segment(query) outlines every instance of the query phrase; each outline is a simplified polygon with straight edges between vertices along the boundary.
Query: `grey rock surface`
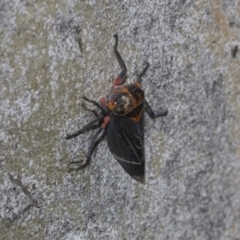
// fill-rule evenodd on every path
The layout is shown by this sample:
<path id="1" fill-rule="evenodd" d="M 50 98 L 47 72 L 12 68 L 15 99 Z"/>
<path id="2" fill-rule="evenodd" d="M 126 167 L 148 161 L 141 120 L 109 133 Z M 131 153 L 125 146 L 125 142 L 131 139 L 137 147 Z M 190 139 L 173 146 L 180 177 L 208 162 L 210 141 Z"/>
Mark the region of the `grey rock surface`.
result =
<path id="1" fill-rule="evenodd" d="M 138 239 L 183 240 L 240 239 L 240 38 L 240 2 L 236 0 L 201 0 L 119 1 L 109 0 L 103 1 L 59 0 L 34 1 L 1 0 L 0 5 L 0 191 L 0 239 Z M 98 100 L 108 92 L 113 78 L 117 76 L 120 69 L 113 53 L 114 33 L 119 33 L 119 49 L 128 67 L 128 82 L 134 82 L 146 59 L 151 65 L 143 80 L 146 98 L 154 109 L 169 108 L 168 117 L 152 120 L 146 116 L 145 135 L 146 185 L 139 184 L 126 174 L 109 151 L 105 139 L 100 143 L 88 167 L 80 171 L 68 172 L 68 162 L 79 158 L 86 151 L 94 132 L 90 132 L 68 141 L 64 139 L 67 133 L 78 129 L 95 117 L 81 106 L 83 95 Z"/>

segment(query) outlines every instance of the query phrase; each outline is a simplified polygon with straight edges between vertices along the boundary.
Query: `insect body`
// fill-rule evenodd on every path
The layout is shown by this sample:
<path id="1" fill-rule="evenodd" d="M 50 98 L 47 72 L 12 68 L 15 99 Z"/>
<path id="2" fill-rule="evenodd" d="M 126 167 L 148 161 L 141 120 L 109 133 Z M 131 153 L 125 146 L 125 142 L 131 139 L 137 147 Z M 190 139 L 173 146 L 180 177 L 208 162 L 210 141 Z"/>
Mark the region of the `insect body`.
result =
<path id="1" fill-rule="evenodd" d="M 136 180 L 143 183 L 144 181 L 144 150 L 143 139 L 144 135 L 143 133 L 144 125 L 143 121 L 144 109 L 152 119 L 161 116 L 167 116 L 167 110 L 155 114 L 150 107 L 144 97 L 144 92 L 141 88 L 141 81 L 142 77 L 148 68 L 149 64 L 147 62 L 144 69 L 139 75 L 136 83 L 124 85 L 126 78 L 127 69 L 117 49 L 118 39 L 117 33 L 114 35 L 116 42 L 114 48 L 114 52 L 122 70 L 118 77 L 114 80 L 111 92 L 105 98 L 101 98 L 100 105 L 97 101 L 90 100 L 84 97 L 85 100 L 92 103 L 102 111 L 98 116 L 98 118 L 91 122 L 74 134 L 67 135 L 66 139 L 70 139 L 79 135 L 85 132 L 97 124 L 98 130 L 94 136 L 90 145 L 85 159 L 69 163 L 72 164 L 78 164 L 82 163 L 78 168 L 85 167 L 89 162 L 94 149 L 106 133 L 107 139 L 108 145 L 114 157 L 120 164 L 128 174 Z"/>

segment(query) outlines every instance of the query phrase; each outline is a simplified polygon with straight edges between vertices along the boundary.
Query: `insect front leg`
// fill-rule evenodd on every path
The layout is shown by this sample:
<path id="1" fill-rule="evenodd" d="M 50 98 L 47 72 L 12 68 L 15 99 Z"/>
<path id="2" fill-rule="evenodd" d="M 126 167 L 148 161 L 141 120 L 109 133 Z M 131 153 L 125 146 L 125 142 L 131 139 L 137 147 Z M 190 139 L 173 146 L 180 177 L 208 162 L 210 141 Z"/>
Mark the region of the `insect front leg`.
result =
<path id="1" fill-rule="evenodd" d="M 125 83 L 127 75 L 127 69 L 125 64 L 120 54 L 117 49 L 118 41 L 118 35 L 116 34 L 114 34 L 115 39 L 114 52 L 120 66 L 122 70 L 121 72 L 115 80 L 114 79 L 113 86 L 123 85 Z"/>
<path id="2" fill-rule="evenodd" d="M 168 110 L 163 110 L 155 114 L 146 100 L 145 101 L 145 110 L 149 116 L 150 118 L 154 119 L 158 117 L 162 117 L 167 115 L 168 114 Z"/>

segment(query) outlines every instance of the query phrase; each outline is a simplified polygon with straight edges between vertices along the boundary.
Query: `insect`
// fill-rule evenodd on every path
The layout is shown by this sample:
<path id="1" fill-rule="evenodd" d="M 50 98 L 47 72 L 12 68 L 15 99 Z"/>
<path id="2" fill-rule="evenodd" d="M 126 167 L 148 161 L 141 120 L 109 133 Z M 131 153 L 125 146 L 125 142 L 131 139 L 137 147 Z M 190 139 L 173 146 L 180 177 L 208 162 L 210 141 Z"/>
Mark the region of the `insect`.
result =
<path id="1" fill-rule="evenodd" d="M 145 181 L 144 174 L 145 167 L 144 150 L 144 109 L 151 119 L 162 116 L 166 116 L 168 111 L 166 110 L 162 111 L 157 114 L 154 113 L 147 102 L 144 97 L 144 92 L 141 88 L 142 77 L 145 73 L 149 66 L 148 62 L 145 63 L 145 67 L 139 75 L 136 82 L 134 83 L 124 85 L 127 75 L 127 68 L 117 48 L 118 44 L 118 34 L 114 35 L 115 40 L 114 51 L 115 55 L 122 70 L 118 76 L 113 82 L 113 85 L 110 92 L 106 97 L 102 97 L 99 103 L 84 97 L 85 100 L 95 105 L 99 109 L 101 110 L 97 118 L 75 133 L 67 135 L 65 139 L 71 139 L 97 126 L 98 128 L 92 140 L 84 159 L 70 162 L 69 168 L 73 168 L 73 164 L 80 164 L 77 169 L 82 168 L 88 165 L 94 149 L 106 134 L 107 136 L 107 142 L 110 150 L 114 157 L 129 175 L 136 180 L 142 183 Z"/>

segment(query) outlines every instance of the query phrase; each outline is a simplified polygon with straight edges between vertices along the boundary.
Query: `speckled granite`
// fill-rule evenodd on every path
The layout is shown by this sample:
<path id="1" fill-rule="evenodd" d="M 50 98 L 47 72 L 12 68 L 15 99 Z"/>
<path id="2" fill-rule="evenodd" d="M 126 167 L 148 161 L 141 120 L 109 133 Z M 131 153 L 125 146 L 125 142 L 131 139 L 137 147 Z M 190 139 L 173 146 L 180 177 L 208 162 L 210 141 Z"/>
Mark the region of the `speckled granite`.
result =
<path id="1" fill-rule="evenodd" d="M 0 5 L 0 191 L 0 239 L 98 239 L 215 240 L 240 240 L 240 31 L 240 2 L 236 0 L 131 1 L 127 0 L 119 1 L 83 1 L 79 0 L 51 1 L 1 0 Z M 81 107 L 83 94 L 97 100 L 108 92 L 111 80 L 121 71 L 113 54 L 114 40 L 112 34 L 119 33 L 119 50 L 128 68 L 128 82 L 134 81 L 146 60 L 151 64 L 143 80 L 146 96 L 153 109 L 168 108 L 169 116 L 151 121 L 146 115 L 145 133 L 146 185 L 141 185 L 127 175 L 109 152 L 106 141 L 102 141 L 93 155 L 90 165 L 81 171 L 68 172 L 68 162 L 79 157 L 86 151 L 93 133 L 91 132 L 69 141 L 63 140 L 66 134 L 81 127 L 95 116 Z"/>

